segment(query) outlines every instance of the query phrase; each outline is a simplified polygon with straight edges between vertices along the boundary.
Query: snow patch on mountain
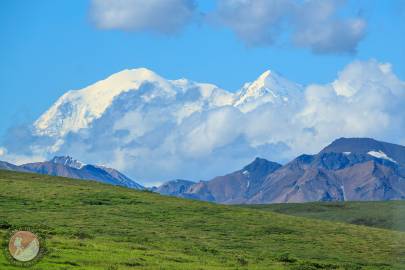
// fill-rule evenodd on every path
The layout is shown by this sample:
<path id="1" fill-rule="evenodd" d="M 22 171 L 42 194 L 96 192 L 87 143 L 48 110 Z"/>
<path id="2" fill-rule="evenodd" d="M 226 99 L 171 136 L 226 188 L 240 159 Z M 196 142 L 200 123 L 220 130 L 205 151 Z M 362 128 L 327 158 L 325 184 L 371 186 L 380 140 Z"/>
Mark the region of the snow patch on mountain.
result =
<path id="1" fill-rule="evenodd" d="M 346 201 L 347 199 L 344 185 L 341 185 L 341 188 L 343 197 L 343 201 Z"/>
<path id="2" fill-rule="evenodd" d="M 50 162 L 58 164 L 62 164 L 62 165 L 77 169 L 80 169 L 87 165 L 86 164 L 73 158 L 69 156 L 55 156 L 54 158 L 50 160 Z"/>
<path id="3" fill-rule="evenodd" d="M 369 150 L 368 155 L 370 155 L 377 158 L 388 160 L 392 162 L 397 163 L 395 160 L 386 155 L 383 151 L 379 150 L 380 151 L 370 151 Z"/>

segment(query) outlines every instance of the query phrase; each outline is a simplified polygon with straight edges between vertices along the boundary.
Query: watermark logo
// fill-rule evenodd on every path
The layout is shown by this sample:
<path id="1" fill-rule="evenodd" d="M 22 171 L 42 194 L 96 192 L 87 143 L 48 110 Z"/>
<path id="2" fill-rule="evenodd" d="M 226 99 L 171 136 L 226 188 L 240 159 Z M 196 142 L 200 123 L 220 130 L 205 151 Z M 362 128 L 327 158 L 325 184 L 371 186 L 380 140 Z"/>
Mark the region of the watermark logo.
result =
<path id="1" fill-rule="evenodd" d="M 40 249 L 40 245 L 38 237 L 34 234 L 28 231 L 18 231 L 14 233 L 9 241 L 9 244 L 8 248 L 11 256 L 18 261 L 25 262 L 31 261 L 37 257 L 39 253 Z"/>
<path id="2" fill-rule="evenodd" d="M 7 236 L 7 242 L 5 248 L 4 246 L 6 255 L 11 263 L 20 266 L 30 266 L 34 264 L 41 258 L 44 253 L 45 248 L 44 247 L 42 238 L 31 230 L 27 229 L 18 230 L 10 231 Z"/>

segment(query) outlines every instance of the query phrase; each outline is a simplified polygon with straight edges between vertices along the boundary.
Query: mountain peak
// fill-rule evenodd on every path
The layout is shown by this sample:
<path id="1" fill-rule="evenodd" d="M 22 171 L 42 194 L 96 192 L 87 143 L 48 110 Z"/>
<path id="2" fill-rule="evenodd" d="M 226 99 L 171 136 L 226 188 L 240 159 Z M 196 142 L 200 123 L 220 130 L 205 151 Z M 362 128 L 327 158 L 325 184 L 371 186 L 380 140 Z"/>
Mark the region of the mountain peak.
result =
<path id="1" fill-rule="evenodd" d="M 62 164 L 62 165 L 77 169 L 79 169 L 83 168 L 86 164 L 83 163 L 83 162 L 76 160 L 69 156 L 55 156 L 49 161 L 56 164 Z"/>
<path id="2" fill-rule="evenodd" d="M 274 72 L 270 70 L 266 70 L 254 81 L 249 84 L 248 85 L 248 89 L 253 95 L 253 93 L 258 91 L 261 89 L 265 88 L 269 88 L 270 84 L 281 77 L 281 76 Z"/>
<path id="3" fill-rule="evenodd" d="M 323 149 L 320 153 L 333 152 L 344 152 L 363 153 L 367 153 L 368 151 L 375 150 L 383 150 L 381 149 L 380 149 L 384 143 L 385 142 L 380 142 L 371 138 L 348 138 L 342 137 L 335 140 L 330 144 Z"/>
<path id="4" fill-rule="evenodd" d="M 256 156 L 255 160 L 243 168 L 242 170 L 251 173 L 253 172 L 265 170 L 265 171 L 270 170 L 272 171 L 277 169 L 283 165 L 281 165 L 275 162 L 269 161 L 265 159 L 257 157 Z"/>
<path id="5" fill-rule="evenodd" d="M 292 82 L 286 79 L 282 76 L 275 72 L 271 70 L 266 70 L 254 81 L 244 85 L 239 94 L 239 100 L 234 104 L 244 111 L 248 111 L 255 108 L 255 107 L 267 102 L 276 103 L 285 103 L 295 99 L 299 99 L 299 95 L 302 91 L 302 86 L 298 84 Z M 251 103 L 250 105 L 246 106 L 246 103 Z"/>
<path id="6" fill-rule="evenodd" d="M 123 93 L 131 91 L 137 91 L 145 82 L 152 82 L 157 85 L 166 92 L 172 92 L 169 82 L 152 71 L 146 68 L 137 68 L 135 69 L 125 69 L 82 89 L 69 91 L 59 98 L 56 103 L 37 120 L 34 124 L 35 130 L 38 135 L 57 136 L 63 136 L 69 132 L 76 132 L 81 129 L 88 127 L 93 120 L 97 119 L 103 115 L 107 109 L 113 102 L 116 97 Z"/>
<path id="7" fill-rule="evenodd" d="M 278 75 L 270 70 L 267 70 L 265 71 L 253 82 L 259 85 L 264 86 L 267 79 L 268 79 L 272 76 L 276 76 Z"/>
<path id="8" fill-rule="evenodd" d="M 342 137 L 334 141 L 329 145 L 324 148 L 320 153 L 332 153 L 330 152 L 340 153 L 367 154 L 378 158 L 382 158 L 393 161 L 397 162 L 401 164 L 405 165 L 405 147 L 400 145 L 385 142 L 376 140 L 371 138 L 346 138 Z"/>
<path id="9" fill-rule="evenodd" d="M 106 80 L 113 79 L 127 80 L 136 81 L 158 81 L 162 79 L 158 74 L 151 70 L 147 68 L 141 67 L 142 68 L 125 69 L 109 76 Z"/>

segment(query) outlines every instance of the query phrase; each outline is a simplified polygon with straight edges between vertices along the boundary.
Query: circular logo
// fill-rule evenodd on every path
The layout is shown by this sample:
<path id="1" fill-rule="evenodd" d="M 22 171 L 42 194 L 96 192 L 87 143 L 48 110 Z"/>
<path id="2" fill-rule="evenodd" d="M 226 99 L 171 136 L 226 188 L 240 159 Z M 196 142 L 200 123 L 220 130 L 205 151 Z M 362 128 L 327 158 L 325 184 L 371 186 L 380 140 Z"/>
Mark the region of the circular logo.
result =
<path id="1" fill-rule="evenodd" d="M 9 238 L 8 250 L 10 255 L 16 260 L 22 262 L 29 262 L 35 259 L 39 255 L 40 251 L 40 242 L 38 237 L 33 233 L 29 231 L 17 231 Z"/>

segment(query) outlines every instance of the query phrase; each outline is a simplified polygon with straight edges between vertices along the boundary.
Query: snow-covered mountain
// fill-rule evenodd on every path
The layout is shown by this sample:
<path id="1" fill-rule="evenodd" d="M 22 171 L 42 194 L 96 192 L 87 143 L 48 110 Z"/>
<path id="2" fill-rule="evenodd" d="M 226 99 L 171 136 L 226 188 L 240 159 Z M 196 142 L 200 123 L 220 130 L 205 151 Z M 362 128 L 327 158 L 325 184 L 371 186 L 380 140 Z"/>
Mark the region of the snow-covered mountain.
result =
<path id="1" fill-rule="evenodd" d="M 146 167 L 142 160 L 145 156 L 156 160 L 155 155 L 177 155 L 173 160 L 193 158 L 206 155 L 215 148 L 222 145 L 222 141 L 215 138 L 211 139 L 202 133 L 213 132 L 217 133 L 216 129 L 223 129 L 224 136 L 233 137 L 224 134 L 231 131 L 229 126 L 234 121 L 244 122 L 244 114 L 251 112 L 263 105 L 269 104 L 274 107 L 295 106 L 297 101 L 302 100 L 303 87 L 287 80 L 275 72 L 266 71 L 254 81 L 246 84 L 237 92 L 227 91 L 212 84 L 195 82 L 186 79 L 168 80 L 145 68 L 124 70 L 82 89 L 69 91 L 62 96 L 43 114 L 33 123 L 33 133 L 36 138 L 46 138 L 46 145 L 34 146 L 34 149 L 44 149 L 46 157 L 63 153 L 69 153 L 94 163 L 108 163 L 121 170 L 128 171 L 128 162 L 123 166 L 123 159 L 133 159 L 139 166 Z M 206 147 L 194 143 L 199 140 L 203 140 L 210 145 Z M 107 155 L 114 155 L 113 162 L 106 158 Z M 134 176 L 145 176 L 137 172 Z M 264 154 L 255 151 L 254 155 Z M 240 161 L 245 162 L 250 156 Z M 145 177 L 151 177 L 146 172 Z"/>
<path id="2" fill-rule="evenodd" d="M 36 133 L 40 135 L 48 135 L 54 137 L 62 137 L 70 132 L 76 132 L 81 129 L 90 127 L 93 122 L 101 117 L 106 113 L 108 109 L 114 106 L 114 102 L 124 96 L 130 96 L 134 99 L 129 103 L 136 103 L 138 108 L 148 104 L 169 105 L 172 107 L 170 111 L 177 121 L 180 121 L 194 112 L 207 108 L 230 105 L 234 102 L 234 95 L 211 84 L 196 83 L 185 79 L 175 80 L 167 80 L 161 77 L 152 71 L 145 68 L 124 70 L 94 84 L 79 90 L 73 90 L 68 92 L 58 99 L 55 104 L 38 119 L 34 124 Z"/>
<path id="3" fill-rule="evenodd" d="M 261 75 L 254 82 L 246 83 L 237 95 L 234 105 L 245 112 L 250 111 L 265 103 L 280 104 L 285 104 L 293 102 L 296 103 L 302 97 L 303 91 L 303 87 L 300 85 L 289 81 L 277 73 L 269 70 L 267 70 Z"/>
<path id="4" fill-rule="evenodd" d="M 138 108 L 153 104 L 155 105 L 170 106 L 170 114 L 179 122 L 193 113 L 203 110 L 226 106 L 233 106 L 243 111 L 250 111 L 265 103 L 286 103 L 297 98 L 302 92 L 302 86 L 289 81 L 278 74 L 269 70 L 260 75 L 257 80 L 245 84 L 243 88 L 237 93 L 228 92 L 212 84 L 198 83 L 184 79 L 174 80 L 167 80 L 147 68 L 125 70 L 112 75 L 106 79 L 79 90 L 71 90 L 58 99 L 55 104 L 34 123 L 36 134 L 41 135 L 46 135 L 60 138 L 70 132 L 76 132 L 81 129 L 90 127 L 93 122 L 101 117 L 114 105 L 114 101 L 118 100 L 123 96 L 131 96 L 139 100 L 132 100 L 131 103 L 138 103 Z"/>

